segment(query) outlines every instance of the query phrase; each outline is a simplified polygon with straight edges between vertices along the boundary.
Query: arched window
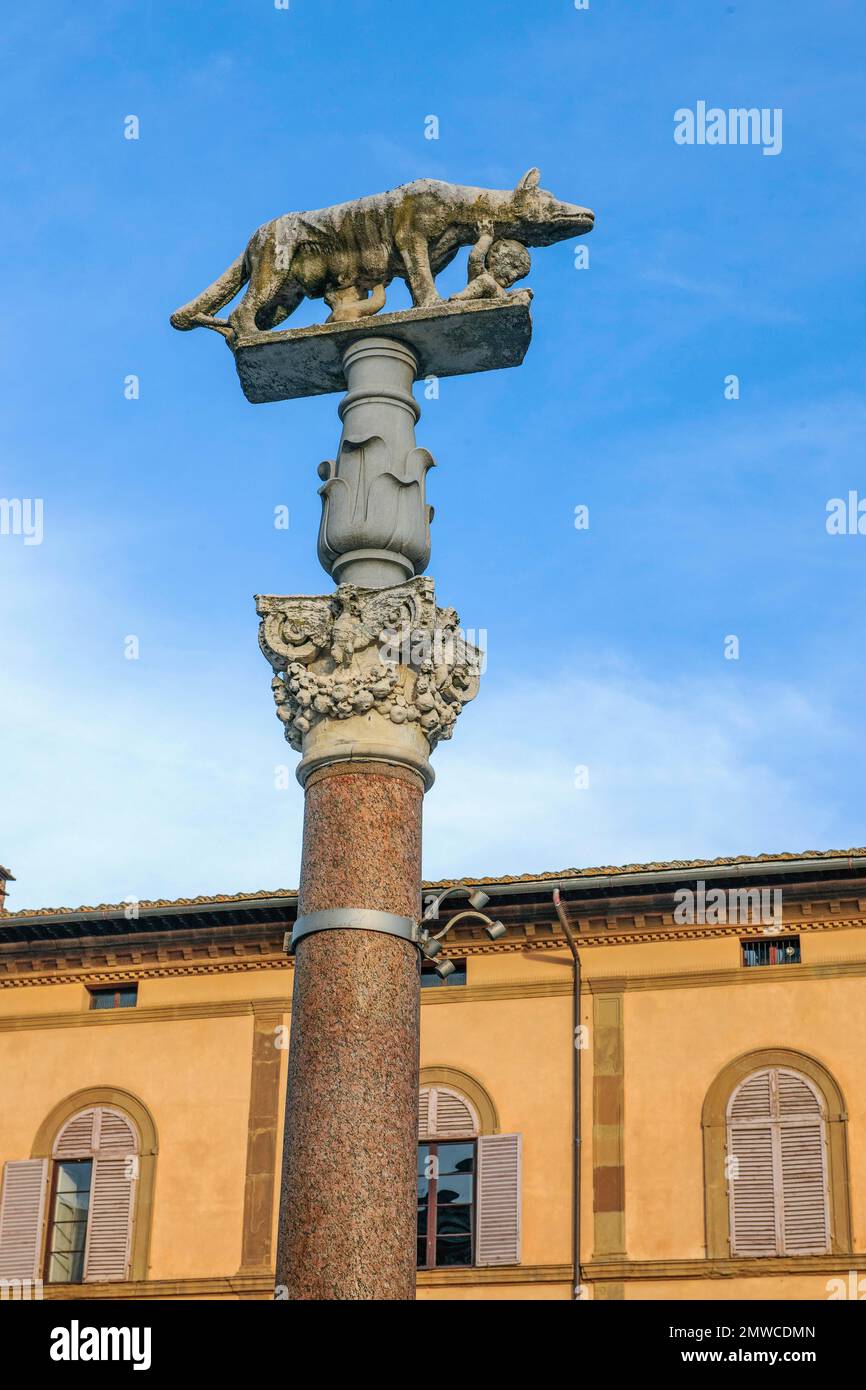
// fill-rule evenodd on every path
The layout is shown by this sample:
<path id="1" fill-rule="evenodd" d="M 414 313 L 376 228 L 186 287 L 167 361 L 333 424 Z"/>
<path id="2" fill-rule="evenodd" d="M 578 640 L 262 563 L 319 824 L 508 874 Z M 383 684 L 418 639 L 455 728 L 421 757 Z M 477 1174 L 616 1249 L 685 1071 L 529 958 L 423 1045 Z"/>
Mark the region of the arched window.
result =
<path id="1" fill-rule="evenodd" d="M 727 1141 L 731 1243 L 733 1255 L 780 1255 L 825 1253 L 829 1251 L 829 1219 L 824 1105 L 817 1091 L 806 1078 L 788 1069 L 776 1067 L 759 1070 L 741 1082 L 732 1094 L 727 1111 Z"/>
<path id="2" fill-rule="evenodd" d="M 51 1283 L 76 1283 L 127 1279 L 129 1271 L 135 1188 L 139 1173 L 140 1140 L 132 1121 L 118 1109 L 95 1105 L 72 1116 L 59 1131 L 53 1146 L 44 1279 Z"/>
<path id="3" fill-rule="evenodd" d="M 520 1185 L 521 1135 L 482 1134 L 482 1117 L 488 1121 L 496 1115 L 491 1103 L 476 1082 L 476 1103 L 456 1087 L 446 1084 L 422 1085 L 419 1093 L 418 1146 L 418 1267 L 428 1268 L 519 1263 L 520 1253 Z"/>
<path id="4" fill-rule="evenodd" d="M 157 1151 L 157 1133 L 150 1113 L 138 1098 L 124 1090 L 103 1086 L 81 1091 L 62 1100 L 45 1119 L 37 1132 L 30 1158 L 5 1162 L 0 1200 L 0 1278 L 65 1283 L 146 1280 Z"/>
<path id="5" fill-rule="evenodd" d="M 838 1086 L 820 1062 L 787 1049 L 768 1049 L 739 1058 L 724 1069 L 709 1091 L 703 1114 L 707 1215 L 707 1255 L 712 1258 L 792 1257 L 851 1250 L 847 1168 L 846 1111 Z"/>

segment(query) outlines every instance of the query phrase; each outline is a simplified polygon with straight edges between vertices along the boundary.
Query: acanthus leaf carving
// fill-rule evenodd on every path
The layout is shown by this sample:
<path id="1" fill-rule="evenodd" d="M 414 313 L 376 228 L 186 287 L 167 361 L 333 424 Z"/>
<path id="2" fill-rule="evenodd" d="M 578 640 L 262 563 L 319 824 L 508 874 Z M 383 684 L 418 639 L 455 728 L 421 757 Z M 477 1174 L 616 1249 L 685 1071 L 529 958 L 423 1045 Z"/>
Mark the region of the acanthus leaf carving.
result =
<path id="1" fill-rule="evenodd" d="M 398 472 L 387 443 L 380 435 L 360 439 L 344 437 L 337 460 L 320 464 L 322 511 L 318 543 L 318 558 L 329 573 L 338 557 L 355 551 L 378 550 L 402 555 L 413 573 L 421 573 L 429 562 L 431 509 L 425 502 L 425 477 L 435 462 L 428 450 L 416 446 L 407 452 Z"/>
<path id="2" fill-rule="evenodd" d="M 461 710 L 478 693 L 483 654 L 463 636 L 455 610 L 436 608 L 433 580 L 417 578 L 387 589 L 366 589 L 344 584 L 329 596 L 258 596 L 256 608 L 261 618 L 260 645 L 273 670 L 272 690 L 287 740 L 296 751 L 302 751 L 304 738 L 322 720 L 344 720 L 357 715 L 375 714 L 395 724 L 418 724 L 432 749 L 440 740 L 450 738 Z"/>

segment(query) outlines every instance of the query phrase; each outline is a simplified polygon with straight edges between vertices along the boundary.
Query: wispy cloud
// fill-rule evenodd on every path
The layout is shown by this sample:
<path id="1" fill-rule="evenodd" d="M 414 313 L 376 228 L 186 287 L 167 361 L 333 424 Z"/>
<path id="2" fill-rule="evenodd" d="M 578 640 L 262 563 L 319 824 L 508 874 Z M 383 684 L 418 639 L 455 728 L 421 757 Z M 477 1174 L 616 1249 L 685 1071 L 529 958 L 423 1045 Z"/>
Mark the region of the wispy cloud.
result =
<path id="1" fill-rule="evenodd" d="M 6 651 L 15 652 L 0 673 L 4 795 L 0 807 L 0 859 L 18 876 L 10 907 L 61 905 L 296 886 L 299 866 L 302 796 L 290 773 L 296 762 L 273 719 L 265 665 L 235 673 L 228 647 L 202 665 L 200 655 L 178 656 L 172 670 L 153 673 L 146 660 L 100 659 L 84 640 L 77 644 L 71 618 L 100 621 L 95 587 L 64 590 L 34 572 L 16 600 L 7 586 L 0 609 Z M 553 672 L 549 680 L 493 680 L 463 715 L 454 738 L 433 757 L 438 777 L 425 809 L 425 872 L 429 877 L 488 874 L 765 850 L 824 848 L 862 840 L 862 833 L 833 806 L 832 758 L 848 759 L 856 741 L 836 713 L 787 685 L 725 680 L 646 680 L 615 657 L 583 679 Z M 275 786 L 275 768 L 290 768 L 288 791 Z M 589 787 L 574 787 L 576 765 L 588 768 Z"/>
<path id="2" fill-rule="evenodd" d="M 430 877 L 492 874 L 745 853 L 831 847 L 860 841 L 862 830 L 846 822 L 827 785 L 827 761 L 856 747 L 854 732 L 845 730 L 831 712 L 785 683 L 761 683 L 678 679 L 651 681 L 612 670 L 577 679 L 564 675 L 550 682 L 506 683 L 458 726 L 453 745 L 437 752 L 438 781 L 426 804 L 426 872 Z M 576 767 L 587 767 L 588 787 L 576 788 Z"/>

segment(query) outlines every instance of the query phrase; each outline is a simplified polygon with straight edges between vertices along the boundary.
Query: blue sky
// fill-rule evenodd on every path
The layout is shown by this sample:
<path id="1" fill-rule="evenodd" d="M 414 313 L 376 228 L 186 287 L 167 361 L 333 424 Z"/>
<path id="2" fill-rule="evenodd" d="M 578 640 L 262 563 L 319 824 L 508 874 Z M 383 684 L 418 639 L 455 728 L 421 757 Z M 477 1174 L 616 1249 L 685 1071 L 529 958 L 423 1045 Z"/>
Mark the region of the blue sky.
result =
<path id="1" fill-rule="evenodd" d="M 863 335 L 864 198 L 863 11 L 857 3 L 621 3 L 568 1 L 293 0 L 286 12 L 266 0 L 21 9 L 4 24 L 1 216 L 7 266 L 0 340 L 3 392 L 0 497 L 44 499 L 44 543 L 0 535 L 0 858 L 18 877 L 10 908 L 295 886 L 303 794 L 275 788 L 275 767 L 295 762 L 272 711 L 268 669 L 257 648 L 253 592 L 325 592 L 331 584 L 315 559 L 317 463 L 335 452 L 337 396 L 253 407 L 241 396 L 229 352 L 215 334 L 173 332 L 167 316 L 224 270 L 260 222 L 427 176 L 504 188 L 538 165 L 545 188 L 596 210 L 588 270 L 575 270 L 572 242 L 533 255 L 534 340 L 521 370 L 448 380 L 424 409 L 417 437 L 438 459 L 428 492 L 436 510 L 431 567 L 440 600 L 489 636 L 483 691 L 434 758 L 438 780 L 426 803 L 425 871 L 431 878 L 866 843 L 862 722 L 865 536 L 828 536 L 827 500 L 866 489 Z M 782 109 L 783 150 L 674 143 L 674 111 L 698 103 Z M 290 507 L 290 531 L 273 529 L 276 505 Z M 140 376 L 140 400 L 124 399 L 126 374 Z M 140 140 L 123 139 L 126 115 L 140 117 Z M 573 528 L 576 505 L 590 506 L 589 530 Z M 740 399 L 724 400 L 726 375 L 739 376 Z M 128 634 L 140 638 L 140 660 L 123 658 Z M 724 659 L 727 635 L 739 637 L 740 660 Z M 429 114 L 439 117 L 439 140 L 423 138 Z M 589 768 L 589 787 L 574 787 L 576 765 Z M 323 317 L 311 302 L 292 323 Z M 442 279 L 458 286 L 465 256 Z"/>

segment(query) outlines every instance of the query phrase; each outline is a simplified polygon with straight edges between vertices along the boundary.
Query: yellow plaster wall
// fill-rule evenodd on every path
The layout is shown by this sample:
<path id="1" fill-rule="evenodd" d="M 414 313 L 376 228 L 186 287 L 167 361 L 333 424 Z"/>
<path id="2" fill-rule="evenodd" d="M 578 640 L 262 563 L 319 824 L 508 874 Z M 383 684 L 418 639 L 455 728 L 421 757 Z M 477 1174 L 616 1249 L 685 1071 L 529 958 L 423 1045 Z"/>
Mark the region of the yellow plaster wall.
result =
<path id="1" fill-rule="evenodd" d="M 758 984 L 665 991 L 626 991 L 625 996 L 625 1139 L 627 1252 L 631 1259 L 702 1258 L 705 1252 L 701 1112 L 706 1093 L 718 1073 L 735 1057 L 760 1048 L 783 1047 L 808 1053 L 826 1066 L 840 1085 L 848 1103 L 854 1249 L 866 1248 L 866 1206 L 859 1177 L 866 1162 L 866 983 L 863 978 L 796 979 L 768 973 Z"/>
<path id="2" fill-rule="evenodd" d="M 30 1157 L 36 1131 L 53 1107 L 75 1091 L 108 1085 L 133 1092 L 146 1106 L 154 1119 L 159 1139 L 151 1246 L 150 1278 L 167 1279 L 234 1273 L 239 1266 L 248 1126 L 252 1015 L 216 1019 L 0 1031 L 0 1071 L 4 1102 L 0 1119 L 0 1162 Z"/>
<path id="3" fill-rule="evenodd" d="M 815 979 L 773 971 L 742 983 L 703 985 L 699 974 L 739 967 L 739 941 L 734 937 L 583 948 L 583 979 L 601 989 L 645 977 L 623 993 L 625 1046 L 626 1259 L 635 1260 L 701 1259 L 705 1254 L 701 1111 L 708 1086 L 727 1063 L 747 1050 L 785 1046 L 817 1057 L 835 1077 L 848 1101 L 852 1213 L 855 1249 L 866 1250 L 866 1203 L 860 1179 L 866 1159 L 866 978 L 842 975 Z M 0 1161 L 30 1156 L 34 1134 L 51 1107 L 76 1090 L 103 1084 L 132 1091 L 150 1108 L 160 1137 L 149 1276 L 162 1280 L 232 1275 L 240 1263 L 253 1019 L 244 1013 L 191 1019 L 103 1021 L 56 1028 L 0 1029 L 0 1068 L 5 1102 L 0 1118 Z M 490 1093 L 503 1130 L 523 1134 L 523 1266 L 567 1266 L 571 1258 L 571 966 L 564 950 L 543 950 L 468 956 L 468 991 L 442 989 L 422 993 L 422 1066 L 450 1066 L 471 1074 Z M 148 977 L 140 981 L 139 1007 L 178 1007 L 291 998 L 292 973 L 282 967 L 208 975 Z M 625 1298 L 827 1298 L 827 1276 L 812 1274 L 758 1278 L 624 1280 Z M 582 1259 L 593 1256 L 592 1163 L 592 993 L 584 991 L 580 1016 L 589 1029 L 589 1047 L 582 1054 Z M 0 989 L 0 1018 L 86 1012 L 87 997 L 82 983 Z M 570 1283 L 541 1282 L 421 1286 L 419 1298 L 430 1301 L 568 1299 Z M 802 935 L 804 964 L 850 962 L 866 955 L 863 932 L 842 929 Z M 688 987 L 645 989 L 646 977 L 692 973 L 697 977 Z M 473 987 L 525 987 L 527 997 L 471 998 Z"/>
<path id="4" fill-rule="evenodd" d="M 488 1002 L 444 1003 L 422 1008 L 421 1066 L 451 1066 L 470 1073 L 489 1093 L 497 1108 L 501 1132 L 520 1132 L 523 1136 L 523 1262 L 529 1264 L 567 1263 L 570 1259 L 571 1136 L 571 1086 L 568 1068 L 571 1027 L 571 999 L 567 996 L 547 996 L 537 999 L 499 999 Z"/>

